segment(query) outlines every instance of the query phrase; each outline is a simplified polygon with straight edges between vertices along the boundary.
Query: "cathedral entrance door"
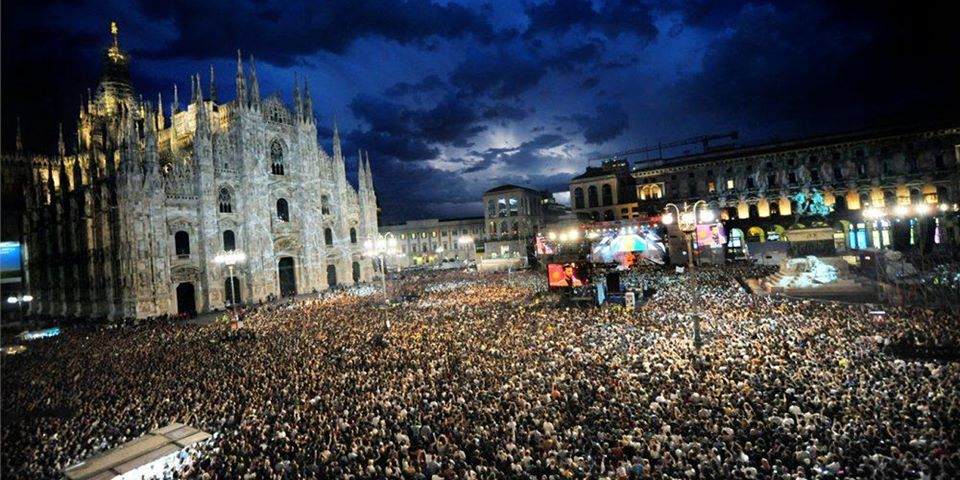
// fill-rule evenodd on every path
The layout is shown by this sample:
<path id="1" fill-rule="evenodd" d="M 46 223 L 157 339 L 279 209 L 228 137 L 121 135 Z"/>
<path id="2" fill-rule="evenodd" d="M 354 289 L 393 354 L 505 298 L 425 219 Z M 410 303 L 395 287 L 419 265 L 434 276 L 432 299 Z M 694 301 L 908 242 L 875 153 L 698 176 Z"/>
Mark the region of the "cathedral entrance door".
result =
<path id="1" fill-rule="evenodd" d="M 337 284 L 337 279 L 336 266 L 331 264 L 327 266 L 327 282 L 328 288 L 334 288 Z"/>
<path id="2" fill-rule="evenodd" d="M 296 295 L 297 292 L 294 259 L 291 257 L 282 257 L 279 261 L 278 265 L 280 288 L 280 293 L 283 297 Z"/>
<path id="3" fill-rule="evenodd" d="M 186 314 L 192 316 L 196 315 L 195 288 L 191 282 L 180 283 L 176 288 L 177 304 L 178 314 Z"/>

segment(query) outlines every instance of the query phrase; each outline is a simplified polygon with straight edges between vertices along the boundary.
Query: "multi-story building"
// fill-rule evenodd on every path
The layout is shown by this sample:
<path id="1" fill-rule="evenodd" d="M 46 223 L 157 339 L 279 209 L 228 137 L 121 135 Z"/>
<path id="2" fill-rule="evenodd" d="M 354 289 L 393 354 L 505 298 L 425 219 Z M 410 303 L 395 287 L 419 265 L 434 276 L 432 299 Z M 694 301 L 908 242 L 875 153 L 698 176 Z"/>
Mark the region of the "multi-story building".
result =
<path id="1" fill-rule="evenodd" d="M 570 183 L 571 206 L 574 213 L 583 218 L 589 218 L 595 221 L 609 221 L 634 218 L 638 215 L 637 192 L 635 180 L 631 174 L 629 164 L 624 158 L 605 161 L 600 167 L 588 167 L 585 172 L 573 178 Z"/>
<path id="2" fill-rule="evenodd" d="M 509 184 L 488 189 L 483 196 L 485 233 L 485 238 L 480 248 L 481 268 L 494 270 L 520 267 L 527 264 L 528 256 L 533 253 L 535 235 L 565 213 L 567 209 L 556 202 L 551 193 Z"/>
<path id="3" fill-rule="evenodd" d="M 496 187 L 486 191 L 483 196 L 483 203 L 485 207 L 485 235 L 488 240 L 507 240 L 521 238 L 530 238 L 556 217 L 564 213 L 563 207 L 555 202 L 550 192 L 539 191 L 525 187 L 507 184 Z"/>
<path id="4" fill-rule="evenodd" d="M 155 105 L 138 99 L 129 76 L 129 55 L 120 48 L 115 28 L 112 45 L 104 52 L 104 72 L 96 92 L 80 109 L 74 151 L 69 153 L 62 132 L 56 156 L 28 158 L 31 181 L 26 184 L 24 227 L 26 267 L 33 312 L 61 316 L 94 317 L 143 317 L 181 312 L 206 311 L 224 307 L 228 301 L 261 300 L 271 295 L 289 295 L 368 280 L 373 276 L 373 263 L 363 258 L 361 238 L 377 232 L 377 206 L 368 158 L 359 160 L 358 189 L 348 184 L 338 132 L 334 127 L 332 155 L 318 145 L 311 98 L 305 86 L 294 88 L 294 109 L 288 108 L 277 95 L 261 98 L 253 60 L 245 69 L 238 55 L 235 100 L 220 104 L 212 81 L 205 97 L 199 75 L 191 79 L 191 102 L 181 109 L 175 86 L 169 116 L 165 115 L 160 97 Z M 247 259 L 230 270 L 215 262 L 218 253 L 243 250 Z"/>
<path id="5" fill-rule="evenodd" d="M 458 261 L 474 261 L 476 257 L 476 242 L 484 236 L 484 217 L 471 217 L 470 218 L 414 220 L 395 225 L 381 226 L 379 230 L 385 234 L 390 233 L 397 242 L 397 250 L 387 258 L 387 267 L 400 268 L 436 264 L 447 260 Z"/>
<path id="6" fill-rule="evenodd" d="M 794 196 L 801 191 L 808 197 L 819 191 L 834 211 L 825 220 L 835 231 L 835 242 L 839 249 L 892 248 L 903 249 L 922 244 L 930 248 L 947 243 L 957 244 L 959 235 L 956 210 L 960 194 L 960 124 L 930 128 L 898 128 L 825 136 L 794 141 L 771 143 L 642 162 L 634 167 L 632 175 L 636 178 L 638 206 L 641 214 L 656 215 L 662 212 L 667 201 L 679 204 L 704 200 L 722 219 L 728 232 L 728 246 L 739 247 L 745 242 L 759 242 L 776 238 L 796 222 Z"/>

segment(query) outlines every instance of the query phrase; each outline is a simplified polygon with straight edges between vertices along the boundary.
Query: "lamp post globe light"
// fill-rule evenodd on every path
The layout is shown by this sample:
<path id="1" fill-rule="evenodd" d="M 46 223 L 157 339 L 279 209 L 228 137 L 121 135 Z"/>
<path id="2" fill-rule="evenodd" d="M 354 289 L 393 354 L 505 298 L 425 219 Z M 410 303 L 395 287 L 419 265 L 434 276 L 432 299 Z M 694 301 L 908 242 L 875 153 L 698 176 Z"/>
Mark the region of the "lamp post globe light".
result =
<path id="1" fill-rule="evenodd" d="M 17 304 L 18 313 L 22 321 L 23 315 L 23 306 L 30 303 L 33 299 L 33 296 L 29 294 L 17 294 L 19 295 L 8 296 L 6 300 L 8 304 Z"/>
<path id="2" fill-rule="evenodd" d="M 230 306 L 234 314 L 234 318 L 236 318 L 236 300 L 234 268 L 237 265 L 246 262 L 246 254 L 240 250 L 233 250 L 231 251 L 221 251 L 216 254 L 213 261 L 219 265 L 226 266 L 228 270 L 228 279 L 229 287 L 228 291 Z"/>
<path id="3" fill-rule="evenodd" d="M 682 209 L 675 204 L 669 202 L 665 206 L 665 212 L 662 218 L 662 223 L 669 225 L 676 222 L 679 230 L 683 233 L 687 251 L 688 268 L 692 269 L 694 266 L 693 256 L 694 252 L 693 243 L 693 235 L 696 229 L 697 223 L 711 223 L 716 219 L 715 214 L 707 208 L 707 202 L 703 200 L 698 200 L 690 206 L 685 202 Z M 674 213 L 669 212 L 672 209 Z"/>

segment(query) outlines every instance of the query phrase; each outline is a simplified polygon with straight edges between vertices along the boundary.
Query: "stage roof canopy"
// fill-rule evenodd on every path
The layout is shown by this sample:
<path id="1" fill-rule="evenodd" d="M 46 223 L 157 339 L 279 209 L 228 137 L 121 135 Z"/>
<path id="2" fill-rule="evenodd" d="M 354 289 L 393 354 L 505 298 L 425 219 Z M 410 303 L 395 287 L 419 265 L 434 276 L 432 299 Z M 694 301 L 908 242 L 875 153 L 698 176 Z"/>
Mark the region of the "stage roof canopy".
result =
<path id="1" fill-rule="evenodd" d="M 153 430 L 140 437 L 99 455 L 64 469 L 64 477 L 71 480 L 104 480 L 116 478 L 167 457 L 174 456 L 185 448 L 209 438 L 210 434 L 179 423 L 172 423 L 164 427 Z"/>

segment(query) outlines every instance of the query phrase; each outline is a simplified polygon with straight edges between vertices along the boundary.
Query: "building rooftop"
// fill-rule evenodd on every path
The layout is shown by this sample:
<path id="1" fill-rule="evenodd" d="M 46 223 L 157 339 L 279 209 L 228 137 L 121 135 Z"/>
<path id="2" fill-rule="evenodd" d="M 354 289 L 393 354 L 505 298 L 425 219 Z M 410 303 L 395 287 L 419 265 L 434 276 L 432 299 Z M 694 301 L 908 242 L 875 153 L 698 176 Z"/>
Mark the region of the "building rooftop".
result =
<path id="1" fill-rule="evenodd" d="M 520 190 L 525 190 L 539 194 L 543 192 L 527 187 L 524 187 L 511 184 L 505 184 L 490 189 L 483 193 L 486 194 L 519 189 Z"/>
<path id="2" fill-rule="evenodd" d="M 640 171 L 668 166 L 673 166 L 718 161 L 728 159 L 778 153 L 790 151 L 845 143 L 856 142 L 878 138 L 918 133 L 926 131 L 950 128 L 960 128 L 960 122 L 953 122 L 945 124 L 900 126 L 830 134 L 786 140 L 762 141 L 757 143 L 735 147 L 712 149 L 698 153 L 681 155 L 659 159 L 637 161 L 632 171 Z"/>

